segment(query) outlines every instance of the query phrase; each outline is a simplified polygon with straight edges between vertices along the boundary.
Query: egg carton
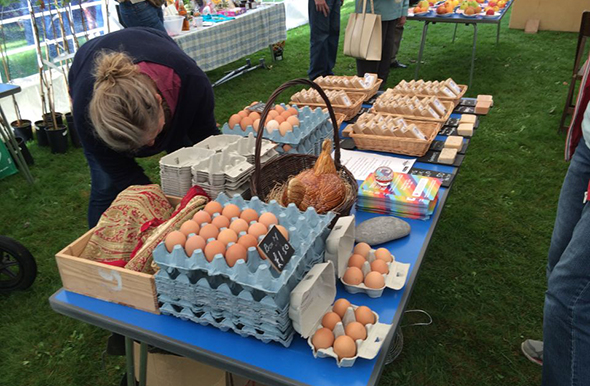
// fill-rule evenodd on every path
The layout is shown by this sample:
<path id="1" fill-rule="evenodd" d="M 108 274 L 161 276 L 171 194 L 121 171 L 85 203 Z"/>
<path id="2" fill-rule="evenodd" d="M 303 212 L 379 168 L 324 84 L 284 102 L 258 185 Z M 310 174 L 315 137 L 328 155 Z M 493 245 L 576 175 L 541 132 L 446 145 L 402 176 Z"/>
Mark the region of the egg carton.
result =
<path id="1" fill-rule="evenodd" d="M 325 260 L 330 261 L 334 264 L 337 277 L 342 283 L 347 292 L 354 293 L 364 293 L 373 298 L 381 297 L 386 287 L 397 291 L 403 288 L 407 280 L 410 264 L 401 263 L 396 261 L 392 253 L 393 262 L 388 263 L 389 273 L 383 275 L 385 283 L 382 288 L 375 289 L 367 287 L 364 283 L 357 285 L 352 285 L 345 283 L 342 279 L 348 267 L 348 260 L 352 254 L 355 240 L 355 221 L 354 216 L 344 216 L 339 218 L 334 227 L 332 232 L 326 241 L 326 247 Z M 375 250 L 371 249 L 366 261 L 362 267 L 363 276 L 366 276 L 371 270 L 370 264 L 375 260 Z"/>
<path id="2" fill-rule="evenodd" d="M 219 152 L 195 164 L 191 168 L 193 179 L 193 183 L 196 184 L 206 183 L 210 185 L 222 186 L 228 183 L 234 183 L 247 180 L 249 176 L 253 171 L 254 166 L 248 162 L 245 157 L 233 152 Z"/>
<path id="3" fill-rule="evenodd" d="M 335 358 L 338 367 L 352 367 L 358 358 L 362 358 L 370 360 L 376 357 L 392 327 L 390 324 L 380 323 L 378 314 L 373 311 L 375 318 L 375 324 L 366 324 L 367 334 L 367 339 L 356 341 L 356 356 L 349 358 L 343 358 L 339 359 L 332 348 L 316 350 L 312 343 L 312 338 L 316 331 L 321 328 L 321 319 L 326 313 L 331 311 L 336 295 L 335 270 L 332 261 L 315 265 L 292 292 L 289 310 L 289 314 L 293 323 L 293 327 L 302 337 L 306 338 L 314 356 L 318 358 Z M 352 305 L 346 311 L 342 321 L 337 323 L 333 331 L 336 338 L 344 334 L 344 328 L 350 323 L 356 321 L 354 310 L 359 306 Z"/>

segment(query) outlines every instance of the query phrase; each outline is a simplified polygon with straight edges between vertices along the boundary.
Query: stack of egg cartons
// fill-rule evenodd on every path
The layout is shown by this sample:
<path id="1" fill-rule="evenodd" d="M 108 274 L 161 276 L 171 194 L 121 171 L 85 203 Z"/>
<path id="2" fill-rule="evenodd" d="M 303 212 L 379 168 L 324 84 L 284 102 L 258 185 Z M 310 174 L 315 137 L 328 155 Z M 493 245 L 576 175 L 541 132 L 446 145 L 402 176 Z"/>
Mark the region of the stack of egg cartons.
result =
<path id="1" fill-rule="evenodd" d="M 162 189 L 166 195 L 177 196 L 183 197 L 192 185 L 192 166 L 197 163 L 209 158 L 215 154 L 216 151 L 202 148 L 197 149 L 193 148 L 182 148 L 161 158 L 159 162 L 160 166 L 160 176 Z"/>
<path id="2" fill-rule="evenodd" d="M 260 257 L 256 247 L 249 247 L 247 263 L 240 259 L 233 267 L 229 267 L 221 254 L 215 256 L 211 262 L 207 261 L 202 250 L 196 250 L 191 256 L 187 256 L 185 250 L 178 244 L 170 254 L 162 242 L 154 251 L 154 260 L 160 268 L 155 277 L 161 312 L 206 325 L 212 325 L 225 331 L 231 330 L 243 336 L 252 336 L 265 342 L 276 341 L 287 347 L 291 343 L 294 332 L 289 315 L 290 292 L 301 280 L 313 265 L 323 261 L 326 240 L 334 214 L 318 215 L 312 207 L 302 213 L 292 204 L 285 208 L 273 201 L 267 205 L 255 197 L 248 201 L 237 195 L 231 199 L 222 193 L 217 199 L 222 205 L 233 203 L 242 209 L 251 208 L 260 213 L 271 212 L 289 232 L 289 242 L 296 252 L 280 274 L 265 260 Z"/>

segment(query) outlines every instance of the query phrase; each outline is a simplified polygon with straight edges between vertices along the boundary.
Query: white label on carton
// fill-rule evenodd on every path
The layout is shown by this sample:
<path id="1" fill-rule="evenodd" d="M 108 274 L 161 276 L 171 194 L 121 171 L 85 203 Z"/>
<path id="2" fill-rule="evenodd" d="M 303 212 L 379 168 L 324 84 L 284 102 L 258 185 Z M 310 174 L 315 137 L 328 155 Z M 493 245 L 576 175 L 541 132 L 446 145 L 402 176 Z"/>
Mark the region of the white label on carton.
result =
<path id="1" fill-rule="evenodd" d="M 429 115 L 430 113 L 432 117 L 436 119 L 440 119 L 440 117 L 433 109 L 429 107 L 428 109 Z"/>
<path id="2" fill-rule="evenodd" d="M 457 96 L 447 87 L 443 87 L 441 90 L 443 94 L 444 94 L 449 97 L 454 98 Z"/>
<path id="3" fill-rule="evenodd" d="M 439 111 L 444 112 L 446 111 L 445 107 L 442 104 L 438 98 L 433 98 L 433 103 Z"/>
<path id="4" fill-rule="evenodd" d="M 109 282 L 116 282 L 116 285 L 112 285 L 111 283 L 100 283 L 112 291 L 118 292 L 122 290 L 122 279 L 119 272 L 112 270 L 106 270 L 99 267 L 98 273 L 103 279 Z"/>
<path id="5" fill-rule="evenodd" d="M 416 137 L 423 140 L 426 140 L 426 136 L 416 127 L 415 126 L 411 128 Z"/>
<path id="6" fill-rule="evenodd" d="M 461 90 L 459 86 L 450 78 L 446 81 L 447 86 L 457 95 L 461 94 Z"/>
<path id="7" fill-rule="evenodd" d="M 371 74 L 367 73 L 364 76 L 364 84 L 365 88 L 369 89 L 369 88 L 373 87 L 375 83 L 377 78 L 375 74 Z"/>

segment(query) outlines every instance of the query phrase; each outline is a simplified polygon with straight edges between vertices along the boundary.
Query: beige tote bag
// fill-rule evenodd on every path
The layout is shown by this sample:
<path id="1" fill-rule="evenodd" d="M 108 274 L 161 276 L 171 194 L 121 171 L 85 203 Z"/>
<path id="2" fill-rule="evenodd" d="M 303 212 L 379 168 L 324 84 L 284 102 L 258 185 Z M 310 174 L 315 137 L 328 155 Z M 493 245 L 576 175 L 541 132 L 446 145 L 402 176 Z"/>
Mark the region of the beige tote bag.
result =
<path id="1" fill-rule="evenodd" d="M 381 15 L 375 14 L 373 0 L 370 0 L 371 9 L 371 13 L 366 12 L 366 0 L 363 0 L 362 13 L 351 13 L 345 32 L 344 54 L 359 59 L 374 61 L 381 61 L 382 47 L 382 32 Z"/>

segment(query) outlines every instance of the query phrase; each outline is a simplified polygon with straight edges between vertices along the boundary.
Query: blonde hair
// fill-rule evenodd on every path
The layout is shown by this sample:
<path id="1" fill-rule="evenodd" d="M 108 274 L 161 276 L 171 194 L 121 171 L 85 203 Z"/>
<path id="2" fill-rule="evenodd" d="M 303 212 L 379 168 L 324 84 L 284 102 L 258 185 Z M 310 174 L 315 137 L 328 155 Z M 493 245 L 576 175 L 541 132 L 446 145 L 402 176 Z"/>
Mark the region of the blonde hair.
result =
<path id="1" fill-rule="evenodd" d="M 141 73 L 138 66 L 134 64 L 130 56 L 122 52 L 111 52 L 103 51 L 96 57 L 94 74 L 95 78 L 93 96 L 89 106 L 89 115 L 97 135 L 111 148 L 120 152 L 132 152 L 146 145 L 149 138 L 159 130 L 160 102 L 156 96 L 158 91 L 153 81 L 146 75 Z"/>

